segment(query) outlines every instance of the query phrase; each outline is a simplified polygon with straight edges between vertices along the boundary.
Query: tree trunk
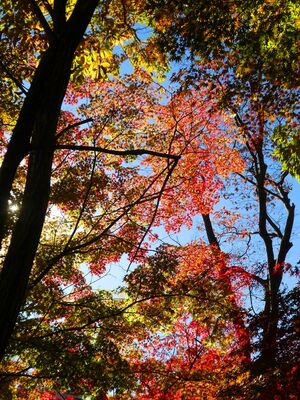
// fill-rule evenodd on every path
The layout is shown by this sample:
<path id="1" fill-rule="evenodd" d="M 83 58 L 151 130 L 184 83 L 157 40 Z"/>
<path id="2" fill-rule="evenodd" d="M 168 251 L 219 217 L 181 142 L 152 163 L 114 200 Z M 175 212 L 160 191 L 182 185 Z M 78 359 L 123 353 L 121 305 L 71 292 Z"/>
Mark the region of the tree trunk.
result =
<path id="1" fill-rule="evenodd" d="M 56 129 L 62 103 L 70 77 L 72 62 L 74 54 L 97 5 L 98 0 L 78 0 L 73 12 L 63 33 L 53 40 L 44 54 L 38 67 L 28 94 L 25 100 L 0 171 L 0 241 L 5 233 L 5 224 L 7 216 L 7 205 L 15 174 L 19 164 L 23 157 L 30 151 L 29 160 L 29 166 L 22 205 L 19 217 L 14 227 L 9 247 L 3 265 L 0 277 L 0 360 L 4 354 L 18 317 L 25 295 L 29 278 L 44 222 L 49 198 L 52 162 L 54 150 Z"/>
<path id="2" fill-rule="evenodd" d="M 269 278 L 269 286 L 266 291 L 265 300 L 265 305 L 263 319 L 263 333 L 262 342 L 261 355 L 258 361 L 258 372 L 265 372 L 267 369 L 275 367 L 276 363 L 277 345 L 277 332 L 279 315 L 278 314 L 278 308 L 279 304 L 278 300 L 279 292 L 279 286 L 277 283 L 278 288 L 276 290 L 273 278 Z M 282 273 L 280 279 L 281 282 Z"/>
<path id="3" fill-rule="evenodd" d="M 277 187 L 282 197 L 282 201 L 288 212 L 284 230 L 281 239 L 277 259 L 275 259 L 273 242 L 267 228 L 267 205 L 268 201 L 265 187 L 266 171 L 266 167 L 263 156 L 262 148 L 258 148 L 258 156 L 260 168 L 260 172 L 256 177 L 259 202 L 259 229 L 260 235 L 263 240 L 266 250 L 268 266 L 268 286 L 265 293 L 265 304 L 262 323 L 263 328 L 261 354 L 257 362 L 256 367 L 258 373 L 263 373 L 268 369 L 275 367 L 278 348 L 277 344 L 277 340 L 279 316 L 279 307 L 280 285 L 282 281 L 284 265 L 288 253 L 292 246 L 290 241 L 294 222 L 294 212 L 295 206 L 289 201 L 288 193 L 280 186 Z"/>
<path id="4" fill-rule="evenodd" d="M 24 108 L 28 108 L 28 103 L 37 106 L 29 111 L 30 115 L 18 123 L 2 170 L 6 193 L 2 193 L 2 199 L 7 202 L 16 169 L 17 163 L 27 151 L 29 146 L 28 141 L 32 138 L 30 146 L 29 166 L 21 211 L 17 222 L 14 228 L 9 248 L 3 266 L 0 277 L 0 357 L 2 356 L 16 321 L 17 316 L 23 301 L 29 277 L 39 240 L 45 216 L 49 197 L 52 161 L 54 149 L 56 128 L 61 105 L 69 78 L 72 59 L 72 54 L 66 50 L 64 43 L 49 48 L 45 54 L 38 69 L 34 84 L 27 104 L 24 103 Z M 23 132 L 23 137 L 19 139 L 21 132 Z M 40 102 L 36 103 L 38 98 Z"/>

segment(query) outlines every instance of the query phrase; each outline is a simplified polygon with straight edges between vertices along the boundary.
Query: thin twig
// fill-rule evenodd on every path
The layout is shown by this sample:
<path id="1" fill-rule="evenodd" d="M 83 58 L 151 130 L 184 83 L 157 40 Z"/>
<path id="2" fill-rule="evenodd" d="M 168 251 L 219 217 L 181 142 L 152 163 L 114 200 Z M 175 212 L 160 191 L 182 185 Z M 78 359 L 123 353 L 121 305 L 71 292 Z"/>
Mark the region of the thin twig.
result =
<path id="1" fill-rule="evenodd" d="M 68 126 L 59 132 L 56 136 L 56 140 L 60 138 L 63 134 L 70 130 L 75 128 L 79 126 L 93 121 L 93 118 L 87 118 L 87 119 L 74 123 Z"/>

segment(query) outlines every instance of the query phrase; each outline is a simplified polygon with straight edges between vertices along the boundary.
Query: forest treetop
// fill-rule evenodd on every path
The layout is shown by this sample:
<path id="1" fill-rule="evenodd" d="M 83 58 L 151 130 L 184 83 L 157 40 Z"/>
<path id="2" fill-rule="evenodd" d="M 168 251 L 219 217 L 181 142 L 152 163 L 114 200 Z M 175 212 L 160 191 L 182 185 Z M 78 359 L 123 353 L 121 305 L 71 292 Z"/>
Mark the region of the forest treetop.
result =
<path id="1" fill-rule="evenodd" d="M 0 68 L 4 77 L 0 83 L 0 240 L 1 244 L 0 307 L 0 387 L 7 398 L 56 398 L 56 391 L 99 398 L 153 400 L 238 398 L 242 399 L 273 398 L 297 393 L 298 316 L 295 305 L 299 296 L 297 287 L 286 293 L 283 284 L 287 276 L 297 277 L 299 269 L 296 263 L 290 263 L 296 205 L 291 202 L 289 172 L 299 178 L 299 155 L 296 28 L 299 18 L 299 6 L 293 1 L 173 1 L 21 0 L 14 2 L 3 0 L 0 6 Z M 100 279 L 112 263 L 119 262 L 124 255 L 139 267 L 125 277 L 125 286 L 116 292 L 94 290 L 90 278 Z M 197 217 L 199 238 L 184 246 L 167 243 L 154 231 L 157 226 L 169 233 L 192 227 Z M 169 83 L 162 82 L 173 61 L 178 62 Z M 124 61 L 130 62 L 133 68 L 127 76 L 119 71 Z M 225 207 L 215 207 L 222 198 Z"/>

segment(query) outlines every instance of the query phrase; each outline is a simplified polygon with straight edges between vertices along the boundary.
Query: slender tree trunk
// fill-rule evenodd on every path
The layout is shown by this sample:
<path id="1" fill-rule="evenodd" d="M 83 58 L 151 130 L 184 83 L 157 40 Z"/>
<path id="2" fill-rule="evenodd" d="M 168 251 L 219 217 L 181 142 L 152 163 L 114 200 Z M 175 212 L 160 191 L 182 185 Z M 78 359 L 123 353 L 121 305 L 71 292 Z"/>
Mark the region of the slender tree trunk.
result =
<path id="1" fill-rule="evenodd" d="M 0 171 L 0 240 L 5 233 L 5 226 L 7 214 L 7 205 L 15 174 L 19 164 L 23 157 L 30 151 L 29 160 L 29 166 L 22 205 L 19 217 L 14 227 L 9 247 L 3 265 L 0 277 L 0 360 L 4 354 L 18 317 L 25 295 L 29 278 L 40 237 L 46 213 L 49 198 L 52 162 L 54 150 L 56 129 L 62 103 L 70 77 L 72 63 L 75 51 L 81 39 L 97 5 L 99 0 L 78 0 L 73 12 L 63 33 L 55 37 L 44 54 L 38 67 L 30 89 L 23 106 Z"/>
<path id="2" fill-rule="evenodd" d="M 276 366 L 277 344 L 279 313 L 279 297 L 280 293 L 279 290 L 283 275 L 284 264 L 288 253 L 292 246 L 290 241 L 293 227 L 295 207 L 289 200 L 286 194 L 285 202 L 288 210 L 288 215 L 282 239 L 281 240 L 279 251 L 277 259 L 269 268 L 268 287 L 265 296 L 265 303 L 263 327 L 263 335 L 261 356 L 259 360 L 259 368 L 265 370 Z"/>
<path id="3" fill-rule="evenodd" d="M 256 366 L 259 373 L 276 366 L 276 358 L 278 349 L 277 342 L 277 337 L 279 317 L 279 290 L 283 275 L 284 264 L 288 253 L 293 244 L 290 242 L 294 219 L 294 205 L 290 203 L 288 193 L 283 189 L 282 185 L 278 187 L 281 196 L 288 213 L 283 233 L 281 239 L 278 254 L 276 260 L 272 238 L 267 229 L 268 214 L 267 205 L 268 201 L 266 189 L 266 175 L 267 167 L 264 161 L 263 150 L 263 143 L 257 146 L 257 152 L 258 170 L 255 177 L 259 203 L 259 232 L 265 246 L 267 256 L 268 270 L 268 285 L 265 292 L 265 304 L 262 323 L 263 329 L 261 354 L 259 358 Z"/>
<path id="4" fill-rule="evenodd" d="M 282 277 L 281 273 L 277 276 L 275 276 L 275 263 L 272 239 L 268 233 L 266 224 L 267 208 L 266 209 L 267 202 L 267 198 L 264 185 L 264 171 L 263 173 L 263 179 L 258 179 L 257 190 L 258 188 L 259 206 L 259 221 L 260 235 L 264 242 L 267 256 L 268 270 L 267 286 L 265 290 L 265 304 L 262 323 L 263 327 L 263 332 L 261 356 L 260 357 L 258 363 L 259 370 L 264 370 L 270 367 L 274 366 L 276 357 L 277 347 L 276 342 L 278 318 L 278 292 Z"/>
<path id="5" fill-rule="evenodd" d="M 273 280 L 269 278 L 269 284 L 266 290 L 265 299 L 265 306 L 263 314 L 263 333 L 262 342 L 261 355 L 258 361 L 258 371 L 263 372 L 269 368 L 273 368 L 276 362 L 277 346 L 277 338 L 278 316 L 278 290 L 274 290 L 274 286 L 271 281 Z"/>

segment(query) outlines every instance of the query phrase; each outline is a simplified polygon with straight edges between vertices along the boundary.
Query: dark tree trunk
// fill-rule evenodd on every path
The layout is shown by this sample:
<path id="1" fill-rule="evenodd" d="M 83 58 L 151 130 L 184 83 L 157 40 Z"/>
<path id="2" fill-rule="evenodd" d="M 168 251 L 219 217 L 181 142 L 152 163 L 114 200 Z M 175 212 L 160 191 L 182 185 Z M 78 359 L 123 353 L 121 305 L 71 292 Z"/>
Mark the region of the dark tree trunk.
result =
<path id="1" fill-rule="evenodd" d="M 279 313 L 279 297 L 280 293 L 279 290 L 283 275 L 284 264 L 288 253 L 292 246 L 290 241 L 292 232 L 295 210 L 295 206 L 291 204 L 286 193 L 284 200 L 288 213 L 283 235 L 281 241 L 277 259 L 269 267 L 268 287 L 265 296 L 265 304 L 263 326 L 263 334 L 261 356 L 258 363 L 259 364 L 259 368 L 263 373 L 263 371 L 276 366 L 277 344 Z"/>
<path id="2" fill-rule="evenodd" d="M 258 368 L 258 372 L 265 372 L 267 369 L 275 367 L 276 363 L 277 345 L 278 312 L 278 298 L 279 294 L 278 290 L 279 289 L 275 290 L 274 284 L 269 277 L 269 285 L 266 290 L 265 299 L 265 306 L 263 316 L 263 332 L 261 354 L 257 364 Z"/>
<path id="3" fill-rule="evenodd" d="M 278 348 L 277 342 L 279 315 L 279 307 L 280 285 L 282 281 L 284 265 L 287 255 L 292 245 L 290 241 L 291 237 L 294 219 L 294 205 L 289 201 L 288 192 L 284 190 L 281 183 L 278 184 L 277 189 L 281 195 L 281 199 L 288 213 L 283 233 L 281 233 L 280 247 L 276 259 L 272 238 L 267 228 L 268 216 L 267 204 L 268 202 L 266 187 L 266 175 L 267 167 L 264 161 L 263 148 L 262 143 L 257 147 L 257 164 L 256 185 L 259 203 L 259 233 L 264 243 L 267 255 L 268 271 L 267 286 L 265 290 L 265 305 L 263 315 L 262 326 L 263 330 L 262 339 L 261 354 L 256 364 L 257 373 L 263 373 L 268 369 L 275 368 Z"/>
<path id="4" fill-rule="evenodd" d="M 73 13 L 66 25 L 63 33 L 55 36 L 44 54 L 38 67 L 28 94 L 25 100 L 4 159 L 0 172 L 0 240 L 5 234 L 5 226 L 7 215 L 7 204 L 17 168 L 20 162 L 29 151 L 29 166 L 22 205 L 19 217 L 14 227 L 9 247 L 3 265 L 0 277 L 0 360 L 4 354 L 18 317 L 25 295 L 29 278 L 40 237 L 46 213 L 49 198 L 52 162 L 54 150 L 56 129 L 62 103 L 70 77 L 72 62 L 74 54 L 97 5 L 98 0 L 78 0 Z"/>

